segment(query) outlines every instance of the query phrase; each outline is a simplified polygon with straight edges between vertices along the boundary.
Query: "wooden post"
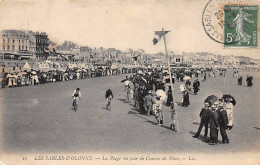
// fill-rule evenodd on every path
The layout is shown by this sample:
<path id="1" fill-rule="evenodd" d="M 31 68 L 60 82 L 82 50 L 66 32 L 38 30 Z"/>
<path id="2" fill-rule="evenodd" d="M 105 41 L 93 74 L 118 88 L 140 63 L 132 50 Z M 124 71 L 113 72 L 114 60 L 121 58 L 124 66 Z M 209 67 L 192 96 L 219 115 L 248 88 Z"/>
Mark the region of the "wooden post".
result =
<path id="1" fill-rule="evenodd" d="M 173 98 L 173 104 L 174 102 L 174 90 L 172 81 L 172 77 L 171 72 L 170 63 L 168 55 L 166 40 L 165 35 L 164 28 L 162 28 L 162 30 L 164 41 L 166 55 L 168 66 L 168 68 L 170 79 L 171 90 Z M 175 113 L 176 113 L 176 131 L 179 132 L 179 126 L 177 114 L 177 110 Z"/>

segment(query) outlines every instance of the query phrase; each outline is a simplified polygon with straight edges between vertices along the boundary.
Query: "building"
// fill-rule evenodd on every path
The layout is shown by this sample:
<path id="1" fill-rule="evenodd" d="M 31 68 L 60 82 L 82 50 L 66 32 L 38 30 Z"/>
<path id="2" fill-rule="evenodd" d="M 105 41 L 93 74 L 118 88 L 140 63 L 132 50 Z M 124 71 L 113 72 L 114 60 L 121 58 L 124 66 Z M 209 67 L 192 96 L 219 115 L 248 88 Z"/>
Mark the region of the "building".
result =
<path id="1" fill-rule="evenodd" d="M 29 38 L 28 34 L 24 31 L 18 30 L 4 30 L 1 32 L 0 49 L 0 50 L 3 56 L 3 59 L 28 59 L 33 56 L 32 55 L 29 51 L 29 46 L 30 46 L 29 42 Z"/>
<path id="2" fill-rule="evenodd" d="M 34 55 L 36 55 L 36 39 L 34 35 L 35 35 L 35 33 L 31 31 L 28 32 L 29 38 L 29 52 L 33 54 Z"/>
<path id="3" fill-rule="evenodd" d="M 48 35 L 44 32 L 41 33 L 37 32 L 36 32 L 34 36 L 36 40 L 36 55 L 37 59 L 46 60 L 50 53 L 49 52 L 48 45 L 49 47 L 49 42 Z"/>

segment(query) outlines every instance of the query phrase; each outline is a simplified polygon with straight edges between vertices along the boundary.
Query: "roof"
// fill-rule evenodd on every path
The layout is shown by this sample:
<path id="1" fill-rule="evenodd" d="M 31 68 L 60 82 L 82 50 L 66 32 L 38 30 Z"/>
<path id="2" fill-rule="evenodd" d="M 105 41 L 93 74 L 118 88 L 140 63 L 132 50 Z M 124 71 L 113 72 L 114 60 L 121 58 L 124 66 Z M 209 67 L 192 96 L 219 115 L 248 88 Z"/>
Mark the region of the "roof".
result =
<path id="1" fill-rule="evenodd" d="M 12 33 L 10 34 L 20 33 L 25 34 L 25 32 L 20 30 L 2 30 L 2 33 Z"/>

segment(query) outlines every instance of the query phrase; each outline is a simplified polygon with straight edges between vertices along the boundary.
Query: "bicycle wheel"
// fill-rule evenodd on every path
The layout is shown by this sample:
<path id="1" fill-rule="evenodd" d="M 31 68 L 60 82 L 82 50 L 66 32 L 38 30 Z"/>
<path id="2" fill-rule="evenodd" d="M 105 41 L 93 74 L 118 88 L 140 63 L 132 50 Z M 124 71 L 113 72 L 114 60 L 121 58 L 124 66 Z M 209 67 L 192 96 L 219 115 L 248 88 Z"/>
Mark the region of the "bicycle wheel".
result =
<path id="1" fill-rule="evenodd" d="M 73 103 L 73 108 L 76 113 L 77 108 L 76 107 L 76 100 L 74 100 Z"/>

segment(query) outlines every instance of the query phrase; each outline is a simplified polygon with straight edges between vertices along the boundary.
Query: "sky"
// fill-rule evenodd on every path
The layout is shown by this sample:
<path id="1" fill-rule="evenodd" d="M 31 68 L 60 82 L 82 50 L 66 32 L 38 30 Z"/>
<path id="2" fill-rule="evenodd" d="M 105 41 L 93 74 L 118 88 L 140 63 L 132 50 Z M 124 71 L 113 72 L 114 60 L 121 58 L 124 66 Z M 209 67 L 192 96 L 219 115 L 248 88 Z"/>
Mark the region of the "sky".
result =
<path id="1" fill-rule="evenodd" d="M 232 49 L 223 48 L 223 45 L 216 42 L 209 38 L 205 32 L 202 23 L 202 14 L 208 0 L 124 0 L 112 0 L 108 1 L 102 0 L 64 0 L 60 1 L 56 0 L 40 1 L 15 1 L 3 0 L 0 3 L 0 29 L 15 29 L 24 30 L 43 31 L 47 33 L 52 41 L 58 44 L 68 40 L 75 42 L 79 45 L 86 45 L 90 47 L 116 48 L 124 51 L 128 48 L 137 49 L 142 48 L 148 53 L 164 52 L 164 45 L 162 39 L 154 46 L 152 40 L 154 37 L 154 31 L 158 31 L 163 29 L 171 31 L 166 36 L 167 46 L 168 50 L 178 54 L 185 52 L 210 52 L 223 55 L 245 56 L 260 59 L 260 49 L 238 49 L 240 48 Z"/>

